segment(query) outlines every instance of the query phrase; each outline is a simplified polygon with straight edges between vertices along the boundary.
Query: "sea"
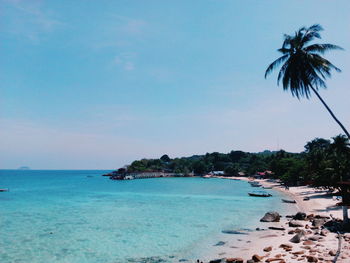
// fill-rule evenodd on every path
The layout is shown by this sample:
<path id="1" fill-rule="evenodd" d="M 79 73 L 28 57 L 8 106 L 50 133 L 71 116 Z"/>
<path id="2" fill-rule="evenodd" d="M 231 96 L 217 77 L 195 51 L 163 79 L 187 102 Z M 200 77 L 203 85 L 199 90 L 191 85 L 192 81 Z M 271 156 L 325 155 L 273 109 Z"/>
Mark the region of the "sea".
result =
<path id="1" fill-rule="evenodd" d="M 172 262 L 190 262 L 209 257 L 212 250 L 222 241 L 237 236 L 223 233 L 225 230 L 249 233 L 260 225 L 259 220 L 268 210 L 277 211 L 284 215 L 295 212 L 294 206 L 281 203 L 282 193 L 272 190 L 268 190 L 273 196 L 269 198 L 248 197 L 248 192 L 255 190 L 246 181 L 194 178 L 162 178 L 119 181 L 113 181 L 101 175 L 111 171 L 73 170 L 0 170 L 0 188 L 9 188 L 9 192 L 0 192 L 0 263 L 121 263 L 134 262 L 143 263 Z"/>

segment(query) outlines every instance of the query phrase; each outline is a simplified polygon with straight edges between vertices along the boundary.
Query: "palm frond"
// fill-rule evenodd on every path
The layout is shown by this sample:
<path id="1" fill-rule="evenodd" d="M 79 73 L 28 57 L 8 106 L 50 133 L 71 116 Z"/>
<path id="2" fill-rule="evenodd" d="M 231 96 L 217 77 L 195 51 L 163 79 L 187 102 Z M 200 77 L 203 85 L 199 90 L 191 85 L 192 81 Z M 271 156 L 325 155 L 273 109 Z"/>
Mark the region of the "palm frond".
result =
<path id="1" fill-rule="evenodd" d="M 304 51 L 309 52 L 316 52 L 323 54 L 328 51 L 335 50 L 345 50 L 341 47 L 336 45 L 330 44 L 313 44 L 304 48 Z"/>
<path id="2" fill-rule="evenodd" d="M 289 55 L 285 55 L 277 59 L 269 65 L 265 72 L 265 79 L 269 73 L 270 74 L 276 67 L 277 67 L 287 59 Z"/>

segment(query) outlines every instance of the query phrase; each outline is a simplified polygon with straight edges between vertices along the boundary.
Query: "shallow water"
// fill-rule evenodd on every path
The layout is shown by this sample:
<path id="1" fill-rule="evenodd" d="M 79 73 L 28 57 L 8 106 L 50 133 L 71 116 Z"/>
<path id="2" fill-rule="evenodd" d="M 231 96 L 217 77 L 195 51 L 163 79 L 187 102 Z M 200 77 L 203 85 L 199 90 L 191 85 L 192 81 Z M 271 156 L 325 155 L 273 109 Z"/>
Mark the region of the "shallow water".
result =
<path id="1" fill-rule="evenodd" d="M 269 190 L 274 196 L 270 198 L 259 198 L 249 197 L 247 193 L 253 190 L 247 182 L 230 180 L 191 178 L 166 178 L 120 181 L 112 181 L 100 175 L 106 171 L 27 171 L 1 170 L 0 175 L 0 188 L 10 188 L 10 192 L 0 193 L 0 262 L 24 262 L 39 263 L 56 262 L 77 263 L 156 262 L 173 262 L 185 257 L 192 260 L 209 251 L 211 247 L 223 237 L 222 230 L 254 229 L 258 224 L 258 219 L 268 210 L 277 210 L 283 214 L 292 207 L 281 204 L 280 193 Z"/>

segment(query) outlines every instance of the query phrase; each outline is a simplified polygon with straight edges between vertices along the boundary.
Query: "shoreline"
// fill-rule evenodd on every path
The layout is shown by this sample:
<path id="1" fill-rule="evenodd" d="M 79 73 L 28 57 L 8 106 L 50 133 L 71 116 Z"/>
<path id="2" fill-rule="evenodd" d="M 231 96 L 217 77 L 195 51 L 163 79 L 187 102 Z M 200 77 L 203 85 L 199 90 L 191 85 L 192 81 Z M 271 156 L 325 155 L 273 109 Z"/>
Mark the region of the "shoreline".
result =
<path id="1" fill-rule="evenodd" d="M 296 262 L 332 262 L 334 255 L 338 248 L 338 239 L 336 233 L 328 233 L 324 236 L 320 235 L 321 229 L 314 229 L 310 221 L 297 221 L 302 224 L 302 227 L 290 227 L 289 224 L 290 219 L 282 215 L 280 222 L 261 223 L 260 228 L 265 230 L 255 231 L 246 235 L 237 235 L 236 237 L 241 245 L 236 247 L 228 246 L 223 246 L 220 252 L 212 256 L 211 260 L 223 258 L 229 259 L 238 258 L 243 259 L 245 263 L 255 255 L 261 258 L 261 262 L 275 262 L 279 263 Z M 264 179 L 254 179 L 264 187 L 272 187 L 272 189 L 281 193 L 296 201 L 294 205 L 297 211 L 304 213 L 337 218 L 342 218 L 342 208 L 334 205 L 339 201 L 327 194 L 327 190 L 320 190 L 307 186 L 290 187 L 288 191 L 276 181 Z M 337 262 L 343 263 L 349 262 L 350 256 L 350 235 L 345 235 L 345 239 L 343 238 L 341 253 Z M 300 243 L 293 243 L 289 241 L 295 234 L 296 229 L 304 230 L 306 234 L 302 239 Z M 215 176 L 214 178 L 233 180 L 249 181 L 253 178 L 243 177 L 233 177 Z M 293 246 L 290 251 L 280 247 L 281 243 Z M 286 230 L 271 230 L 267 227 L 281 227 Z M 306 197 L 310 199 L 307 201 L 302 200 Z M 226 261 L 230 263 L 236 261 Z M 285 205 L 292 205 L 287 203 Z"/>

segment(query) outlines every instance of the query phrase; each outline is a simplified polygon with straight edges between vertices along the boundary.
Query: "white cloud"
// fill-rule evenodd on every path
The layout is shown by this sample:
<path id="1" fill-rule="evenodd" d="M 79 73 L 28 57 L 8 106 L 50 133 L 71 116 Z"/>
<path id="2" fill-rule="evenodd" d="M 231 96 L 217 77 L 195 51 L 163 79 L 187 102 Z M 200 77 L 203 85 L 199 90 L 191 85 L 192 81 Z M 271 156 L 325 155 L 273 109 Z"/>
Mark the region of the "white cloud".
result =
<path id="1" fill-rule="evenodd" d="M 5 10 L 2 15 L 6 17 L 6 23 L 2 27 L 1 31 L 14 35 L 24 37 L 34 42 L 40 41 L 42 37 L 51 32 L 55 30 L 59 26 L 64 24 L 56 18 L 54 16 L 51 11 L 46 9 L 41 1 L 8 0 L 4 0 L 2 3 L 6 9 L 6 13 Z"/>
<path id="2" fill-rule="evenodd" d="M 118 66 L 127 71 L 131 71 L 135 69 L 135 65 L 136 53 L 122 53 L 114 57 L 113 62 Z"/>

